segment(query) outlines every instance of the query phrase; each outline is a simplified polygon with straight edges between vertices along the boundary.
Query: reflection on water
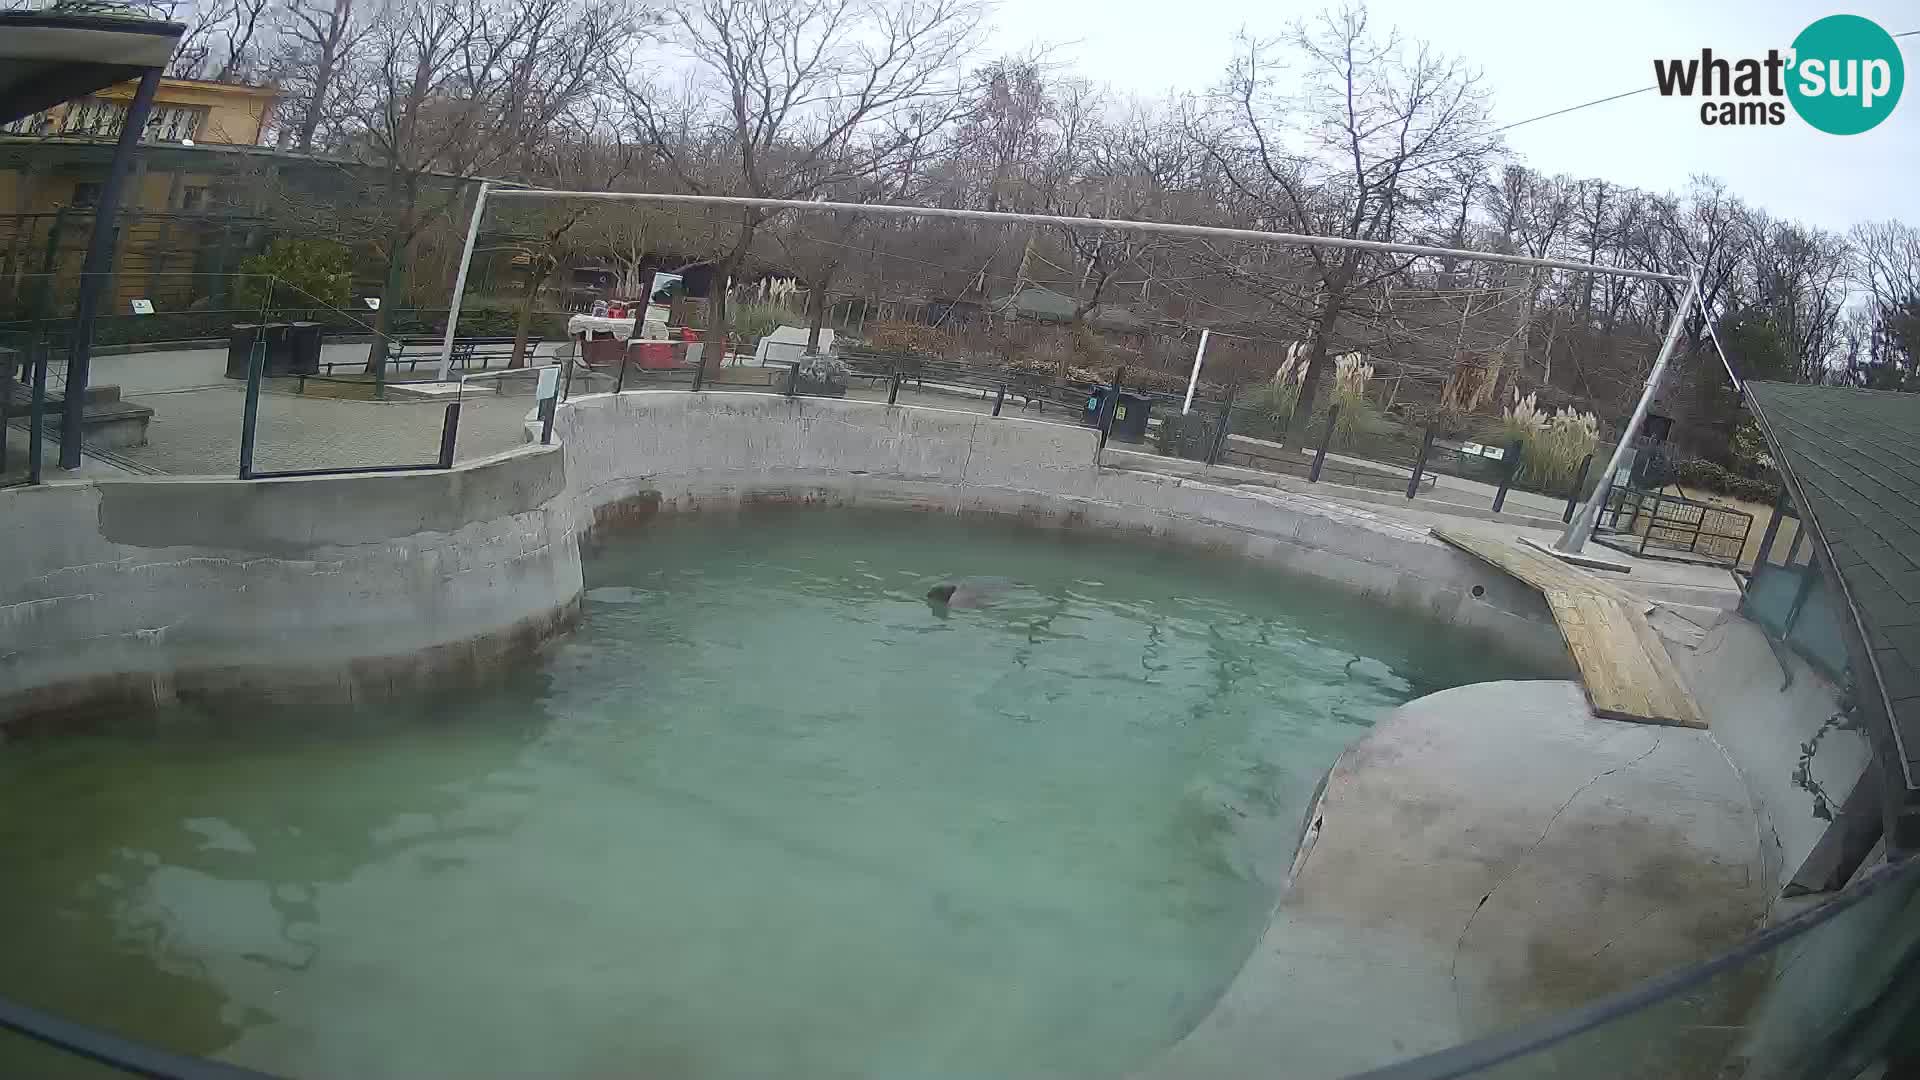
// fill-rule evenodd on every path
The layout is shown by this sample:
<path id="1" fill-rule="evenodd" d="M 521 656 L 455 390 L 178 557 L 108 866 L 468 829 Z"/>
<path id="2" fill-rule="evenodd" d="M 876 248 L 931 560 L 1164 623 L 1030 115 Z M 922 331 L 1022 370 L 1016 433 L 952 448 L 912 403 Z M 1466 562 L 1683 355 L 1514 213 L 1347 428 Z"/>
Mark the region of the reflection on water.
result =
<path id="1" fill-rule="evenodd" d="M 607 549 L 590 564 L 587 625 L 529 669 L 486 691 L 354 710 L 290 707 L 236 714 L 181 710 L 109 733 L 7 746 L 0 766 L 0 992 L 174 1048 L 300 1076 L 1092 1075 L 1125 1072 L 1186 1031 L 1230 979 L 1261 928 L 1311 788 L 1339 750 L 1386 708 L 1432 689 L 1516 673 L 1512 665 L 1348 598 L 1212 557 L 924 517 L 790 513 L 663 523 Z M 968 575 L 1012 580 L 983 607 L 935 611 L 925 593 L 939 579 Z M 0 1040 L 0 1075 L 95 1075 L 54 1055 Z"/>

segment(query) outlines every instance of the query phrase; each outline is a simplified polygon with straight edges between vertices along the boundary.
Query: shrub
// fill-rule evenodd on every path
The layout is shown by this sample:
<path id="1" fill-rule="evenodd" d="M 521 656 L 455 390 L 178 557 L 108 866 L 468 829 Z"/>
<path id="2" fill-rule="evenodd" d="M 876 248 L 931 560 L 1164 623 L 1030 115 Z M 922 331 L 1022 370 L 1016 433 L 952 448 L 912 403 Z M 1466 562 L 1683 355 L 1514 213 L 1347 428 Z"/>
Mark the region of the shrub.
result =
<path id="1" fill-rule="evenodd" d="M 1521 397 L 1515 387 L 1513 403 L 1503 412 L 1498 438 L 1502 447 L 1510 446 L 1517 438 L 1522 446 L 1520 470 L 1515 480 L 1523 486 L 1545 492 L 1559 493 L 1572 484 L 1581 461 L 1598 446 L 1598 420 L 1593 414 L 1565 408 L 1549 413 L 1538 408 L 1536 393 Z"/>
<path id="2" fill-rule="evenodd" d="M 797 316 L 781 305 L 768 303 L 750 302 L 737 305 L 729 314 L 730 335 L 747 346 L 755 345 L 762 338 L 772 333 L 778 326 L 795 322 Z"/>
<path id="3" fill-rule="evenodd" d="M 946 352 L 952 346 L 947 335 L 937 328 L 919 323 L 899 321 L 874 322 L 864 330 L 863 338 L 867 347 L 880 352 L 937 354 Z M 1051 374 L 1053 370 L 1050 366 L 1045 374 Z"/>
<path id="4" fill-rule="evenodd" d="M 277 237 L 266 251 L 243 260 L 238 268 L 241 277 L 234 287 L 234 301 L 242 309 L 291 309 L 325 307 L 340 308 L 350 301 L 352 276 L 349 253 L 345 247 L 330 240 L 293 237 Z"/>
<path id="5" fill-rule="evenodd" d="M 1256 438 L 1278 441 L 1283 439 L 1298 400 L 1298 383 L 1284 383 L 1265 386 L 1248 395 L 1234 406 L 1231 427 L 1234 432 Z"/>
<path id="6" fill-rule="evenodd" d="M 1668 469 L 1673 481 L 1683 486 L 1710 491 L 1749 502 L 1764 504 L 1772 502 L 1777 494 L 1775 486 L 1768 482 L 1744 477 L 1713 462 L 1701 459 L 1673 462 Z"/>
<path id="7" fill-rule="evenodd" d="M 1333 444 L 1344 448 L 1352 446 L 1360 436 L 1373 428 L 1377 412 L 1366 396 L 1366 388 L 1374 374 L 1374 368 L 1363 355 L 1356 352 L 1345 354 L 1337 358 L 1330 403 L 1340 408 L 1334 419 Z"/>

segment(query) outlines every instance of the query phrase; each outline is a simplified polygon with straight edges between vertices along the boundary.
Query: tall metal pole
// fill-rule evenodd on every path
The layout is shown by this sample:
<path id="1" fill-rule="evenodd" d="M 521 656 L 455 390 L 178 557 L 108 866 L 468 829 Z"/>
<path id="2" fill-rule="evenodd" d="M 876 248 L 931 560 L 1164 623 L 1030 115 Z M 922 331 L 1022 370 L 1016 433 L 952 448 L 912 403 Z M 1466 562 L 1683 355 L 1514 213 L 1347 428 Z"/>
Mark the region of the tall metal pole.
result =
<path id="1" fill-rule="evenodd" d="M 1678 305 L 1662 346 L 1637 405 L 1605 469 L 1597 481 L 1593 491 L 1555 545 L 1556 550 L 1572 554 L 1579 554 L 1592 533 L 1611 484 L 1624 463 L 1632 441 L 1641 428 L 1681 334 L 1685 320 L 1693 308 L 1700 291 L 1698 270 L 1690 275 L 1686 295 Z"/>
<path id="2" fill-rule="evenodd" d="M 63 408 L 60 467 L 70 470 L 79 468 L 81 461 L 83 416 L 89 379 L 92 336 L 100 299 L 115 253 L 117 234 L 116 224 L 127 174 L 149 116 L 161 77 L 160 68 L 147 68 L 126 111 L 112 161 L 98 201 L 76 301 L 74 330 L 70 345 Z"/>
<path id="3" fill-rule="evenodd" d="M 1203 328 L 1201 336 L 1193 362 L 1182 411 L 1183 415 L 1189 414 L 1210 333 L 1210 330 Z"/>
<path id="4" fill-rule="evenodd" d="M 451 377 L 456 329 L 480 224 L 488 199 L 489 183 L 484 181 L 479 184 L 457 273 L 443 341 L 441 362 L 438 375 L 438 381 L 448 381 Z"/>

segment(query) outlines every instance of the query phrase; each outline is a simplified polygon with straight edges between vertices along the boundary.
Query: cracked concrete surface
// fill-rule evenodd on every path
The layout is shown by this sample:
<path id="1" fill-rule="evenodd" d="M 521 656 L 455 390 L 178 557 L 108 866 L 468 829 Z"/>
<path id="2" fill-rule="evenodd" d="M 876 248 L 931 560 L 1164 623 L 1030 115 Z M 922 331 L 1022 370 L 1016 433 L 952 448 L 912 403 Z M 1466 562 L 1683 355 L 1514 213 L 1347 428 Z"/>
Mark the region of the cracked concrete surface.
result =
<path id="1" fill-rule="evenodd" d="M 1301 860 L 1264 936 L 1210 1015 L 1146 1075 L 1335 1077 L 1401 1060 L 1574 1006 L 1729 947 L 1763 919 L 1773 884 L 1758 837 L 1758 814 L 1738 773 L 1706 732 L 1623 724 L 1592 717 L 1576 684 L 1562 682 L 1501 682 L 1451 689 L 1405 705 L 1343 755 L 1331 773 L 1317 814 L 1318 835 Z M 1694 1060 L 1708 1076 L 1721 1048 L 1701 1041 L 1742 1002 L 1727 998 L 1702 1002 L 1671 1030 L 1642 1028 L 1622 1053 L 1618 1075 L 1684 1075 Z M 1632 1066 L 1636 1053 L 1659 1065 L 1650 1072 Z"/>

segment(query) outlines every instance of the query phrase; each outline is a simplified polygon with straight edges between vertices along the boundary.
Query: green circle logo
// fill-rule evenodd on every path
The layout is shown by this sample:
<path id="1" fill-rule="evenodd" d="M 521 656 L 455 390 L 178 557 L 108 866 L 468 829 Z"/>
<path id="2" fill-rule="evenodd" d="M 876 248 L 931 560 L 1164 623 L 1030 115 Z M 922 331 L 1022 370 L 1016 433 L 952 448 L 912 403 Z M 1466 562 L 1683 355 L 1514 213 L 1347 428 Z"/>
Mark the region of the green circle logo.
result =
<path id="1" fill-rule="evenodd" d="M 1900 97 L 1904 81 L 1903 59 L 1896 41 L 1872 20 L 1854 15 L 1830 15 L 1811 24 L 1793 41 L 1794 61 L 1787 88 L 1788 97 L 1801 118 L 1824 133 L 1850 135 L 1869 131 L 1890 115 Z"/>

